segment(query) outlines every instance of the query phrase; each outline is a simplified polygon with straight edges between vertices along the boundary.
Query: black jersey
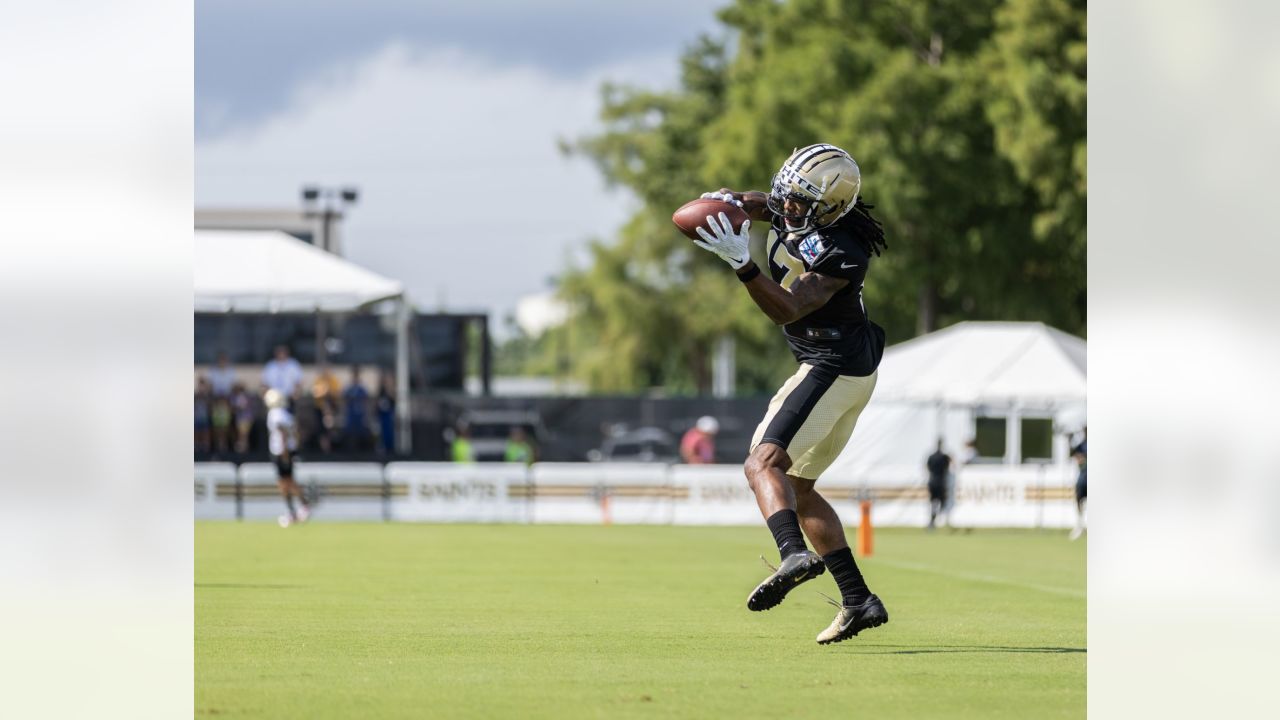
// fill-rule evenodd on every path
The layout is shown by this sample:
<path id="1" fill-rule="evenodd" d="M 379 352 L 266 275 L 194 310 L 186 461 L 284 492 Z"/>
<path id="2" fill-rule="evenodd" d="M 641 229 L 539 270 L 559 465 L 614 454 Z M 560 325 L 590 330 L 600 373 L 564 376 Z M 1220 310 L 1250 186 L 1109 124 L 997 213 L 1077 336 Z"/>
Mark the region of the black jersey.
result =
<path id="1" fill-rule="evenodd" d="M 786 289 L 802 273 L 811 271 L 848 280 L 848 284 L 835 293 L 825 305 L 794 322 L 784 326 L 784 333 L 797 361 L 835 370 L 838 374 L 865 377 L 876 371 L 882 356 L 885 342 L 883 329 L 868 319 L 861 294 L 871 257 L 862 244 L 837 222 L 832 226 L 801 235 L 785 232 L 776 222 L 769 239 L 769 265 L 772 278 Z"/>
<path id="2" fill-rule="evenodd" d="M 927 457 L 926 464 L 929 475 L 929 480 L 930 484 L 944 484 L 945 482 L 947 473 L 950 467 L 951 460 L 950 456 L 939 450 Z"/>

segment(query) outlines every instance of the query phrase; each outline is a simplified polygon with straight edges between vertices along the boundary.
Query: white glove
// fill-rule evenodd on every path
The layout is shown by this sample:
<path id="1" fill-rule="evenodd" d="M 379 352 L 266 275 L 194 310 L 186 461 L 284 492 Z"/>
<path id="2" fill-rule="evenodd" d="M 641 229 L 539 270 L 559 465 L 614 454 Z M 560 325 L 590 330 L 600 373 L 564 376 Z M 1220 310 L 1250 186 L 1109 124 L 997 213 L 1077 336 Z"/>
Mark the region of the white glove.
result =
<path id="1" fill-rule="evenodd" d="M 702 239 L 693 241 L 696 245 L 717 255 L 736 270 L 740 269 L 751 261 L 748 250 L 750 220 L 744 220 L 740 229 L 736 234 L 725 212 L 718 213 L 719 223 L 714 216 L 707 216 L 707 226 L 711 228 L 711 232 L 699 226 L 696 231 Z"/>
<path id="2" fill-rule="evenodd" d="M 742 201 L 734 197 L 732 193 L 706 192 L 701 195 L 699 199 L 708 199 L 717 200 L 733 204 L 740 208 L 745 207 Z"/>

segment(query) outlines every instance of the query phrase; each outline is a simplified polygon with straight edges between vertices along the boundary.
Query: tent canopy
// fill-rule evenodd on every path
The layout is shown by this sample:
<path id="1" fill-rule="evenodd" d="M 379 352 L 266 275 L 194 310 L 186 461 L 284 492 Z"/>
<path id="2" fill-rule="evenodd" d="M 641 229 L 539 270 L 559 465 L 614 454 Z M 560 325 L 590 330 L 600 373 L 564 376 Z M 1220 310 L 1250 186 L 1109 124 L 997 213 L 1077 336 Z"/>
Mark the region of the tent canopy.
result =
<path id="1" fill-rule="evenodd" d="M 925 458 L 940 438 L 953 457 L 962 457 L 964 443 L 975 437 L 975 417 L 987 413 L 1014 419 L 1006 424 L 1007 448 L 1022 452 L 1012 433 L 1021 417 L 1053 419 L 1058 445 L 1063 432 L 1079 428 L 1083 423 L 1086 398 L 1086 341 L 1038 323 L 1028 322 L 964 322 L 887 348 L 871 400 L 860 417 L 851 440 L 828 470 L 833 476 L 868 477 L 887 474 L 902 482 L 919 482 Z M 1063 468 L 1071 464 L 1063 446 L 1054 455 Z"/>
<path id="2" fill-rule="evenodd" d="M 244 231 L 196 230 L 194 249 L 194 304 L 196 312 L 352 312 L 377 302 L 402 296 L 403 289 L 398 281 L 386 278 L 279 231 Z"/>
<path id="3" fill-rule="evenodd" d="M 1083 401 L 1086 396 L 1086 341 L 1037 322 L 963 322 L 886 349 L 874 397 L 878 400 L 922 401 L 954 405 L 1033 403 L 1056 405 Z"/>

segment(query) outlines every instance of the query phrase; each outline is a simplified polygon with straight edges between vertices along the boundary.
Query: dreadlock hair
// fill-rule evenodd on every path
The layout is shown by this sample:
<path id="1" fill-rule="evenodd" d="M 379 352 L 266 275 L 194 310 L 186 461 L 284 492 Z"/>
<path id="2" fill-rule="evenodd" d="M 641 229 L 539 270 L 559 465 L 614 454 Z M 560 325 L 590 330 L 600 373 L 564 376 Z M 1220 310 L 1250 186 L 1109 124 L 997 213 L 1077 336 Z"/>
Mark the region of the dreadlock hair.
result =
<path id="1" fill-rule="evenodd" d="M 869 256 L 873 253 L 878 257 L 881 253 L 881 249 L 887 249 L 883 228 L 880 222 L 870 215 L 869 210 L 876 206 L 865 204 L 860 196 L 856 201 L 854 206 L 839 222 L 846 229 L 860 242 Z"/>
<path id="2" fill-rule="evenodd" d="M 863 203 L 862 197 L 858 197 L 853 207 L 835 223 L 839 225 L 857 239 L 868 256 L 881 254 L 881 249 L 888 249 L 881 223 L 873 217 L 868 211 L 876 206 Z M 787 232 L 786 227 L 781 217 L 775 214 L 772 218 L 772 226 L 779 235 Z"/>

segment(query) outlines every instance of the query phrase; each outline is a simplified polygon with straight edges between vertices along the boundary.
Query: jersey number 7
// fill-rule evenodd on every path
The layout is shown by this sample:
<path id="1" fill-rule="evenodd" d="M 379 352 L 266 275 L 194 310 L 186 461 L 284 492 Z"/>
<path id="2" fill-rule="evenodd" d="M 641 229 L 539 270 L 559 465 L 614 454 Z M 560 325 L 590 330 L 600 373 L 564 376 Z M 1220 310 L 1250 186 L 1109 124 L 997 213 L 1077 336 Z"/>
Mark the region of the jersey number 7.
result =
<path id="1" fill-rule="evenodd" d="M 786 272 L 778 283 L 785 289 L 789 289 L 796 279 L 805 272 L 804 264 L 788 252 L 782 242 L 774 240 L 771 261 Z"/>

